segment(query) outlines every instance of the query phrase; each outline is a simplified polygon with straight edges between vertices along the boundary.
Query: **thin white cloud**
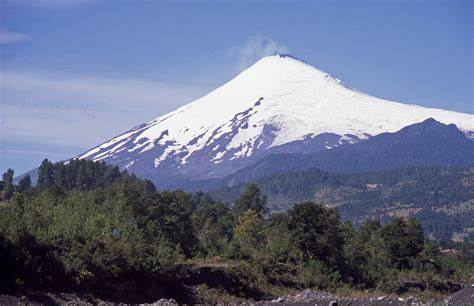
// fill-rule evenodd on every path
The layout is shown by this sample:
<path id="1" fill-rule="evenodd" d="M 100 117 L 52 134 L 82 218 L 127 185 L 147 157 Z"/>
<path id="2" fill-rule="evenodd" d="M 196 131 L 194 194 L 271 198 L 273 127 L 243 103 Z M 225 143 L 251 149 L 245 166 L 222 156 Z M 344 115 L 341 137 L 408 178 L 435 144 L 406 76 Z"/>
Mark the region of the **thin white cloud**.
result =
<path id="1" fill-rule="evenodd" d="M 0 29 L 0 45 L 17 43 L 29 40 L 29 36 L 23 33 L 13 32 L 6 29 Z"/>
<path id="2" fill-rule="evenodd" d="M 2 90 L 7 93 L 20 94 L 20 98 L 29 95 L 36 96 L 35 101 L 47 97 L 49 103 L 59 102 L 63 106 L 70 104 L 80 103 L 83 107 L 99 107 L 112 106 L 119 110 L 128 109 L 132 106 L 143 107 L 153 107 L 158 105 L 162 108 L 174 107 L 178 103 L 182 102 L 195 94 L 200 87 L 191 84 L 163 81 L 154 81 L 129 78 L 107 78 L 91 76 L 72 76 L 52 74 L 43 72 L 7 72 L 0 72 Z"/>
<path id="3" fill-rule="evenodd" d="M 261 58 L 265 56 L 288 53 L 289 49 L 284 45 L 279 43 L 271 38 L 261 35 L 256 36 L 252 37 L 246 42 L 243 45 L 231 48 L 229 52 L 229 55 L 237 58 L 238 66 L 239 70 L 243 70 L 251 65 Z"/>
<path id="4" fill-rule="evenodd" d="M 0 72 L 0 130 L 0 142 L 21 140 L 25 142 L 32 141 L 47 144 L 73 145 L 85 147 L 93 146 L 121 133 L 136 125 L 147 121 L 200 97 L 210 89 L 206 86 L 169 82 L 134 79 L 101 78 L 97 77 L 53 75 L 48 73 L 16 72 Z"/>
<path id="5" fill-rule="evenodd" d="M 65 7 L 79 5 L 93 3 L 97 1 L 95 0 L 4 0 L 6 3 L 22 5 L 26 5 L 38 7 L 54 8 L 57 7 Z"/>
<path id="6" fill-rule="evenodd" d="M 68 153 L 61 153 L 49 151 L 39 150 L 34 150 L 14 149 L 6 149 L 0 148 L 0 152 L 5 154 L 26 155 L 35 155 L 52 156 L 60 158 L 66 158 L 70 157 L 75 154 L 77 154 L 77 152 L 66 154 Z"/>

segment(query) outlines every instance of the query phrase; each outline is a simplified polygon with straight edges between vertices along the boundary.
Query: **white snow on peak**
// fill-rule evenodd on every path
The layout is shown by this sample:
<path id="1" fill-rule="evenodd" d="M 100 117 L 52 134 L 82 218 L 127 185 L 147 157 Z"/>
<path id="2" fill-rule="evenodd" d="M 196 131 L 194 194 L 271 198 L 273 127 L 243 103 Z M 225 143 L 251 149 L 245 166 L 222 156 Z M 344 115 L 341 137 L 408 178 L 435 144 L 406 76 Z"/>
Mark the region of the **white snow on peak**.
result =
<path id="1" fill-rule="evenodd" d="M 154 159 L 156 167 L 171 154 L 178 152 L 186 152 L 180 162 L 185 165 L 188 157 L 192 154 L 226 133 L 238 130 L 223 152 L 218 153 L 213 159 L 216 163 L 225 156 L 228 150 L 234 149 L 232 159 L 251 155 L 255 147 L 260 143 L 256 143 L 266 124 L 277 128 L 271 147 L 302 139 L 307 135 L 316 135 L 328 132 L 342 135 L 351 134 L 363 139 L 370 135 L 397 131 L 405 126 L 419 122 L 431 117 L 446 124 L 455 123 L 461 131 L 474 131 L 474 115 L 399 103 L 377 98 L 350 88 L 328 74 L 291 56 L 276 55 L 265 57 L 227 83 L 199 99 L 151 121 L 143 127 L 136 128 L 111 140 L 79 157 L 86 158 L 108 147 L 108 149 L 93 157 L 94 160 L 104 159 L 119 151 L 127 139 L 132 139 L 137 147 L 127 148 L 129 152 L 135 151 L 143 153 L 158 145 L 166 145 L 166 149 Z M 245 126 L 236 127 L 236 122 L 246 121 Z"/>

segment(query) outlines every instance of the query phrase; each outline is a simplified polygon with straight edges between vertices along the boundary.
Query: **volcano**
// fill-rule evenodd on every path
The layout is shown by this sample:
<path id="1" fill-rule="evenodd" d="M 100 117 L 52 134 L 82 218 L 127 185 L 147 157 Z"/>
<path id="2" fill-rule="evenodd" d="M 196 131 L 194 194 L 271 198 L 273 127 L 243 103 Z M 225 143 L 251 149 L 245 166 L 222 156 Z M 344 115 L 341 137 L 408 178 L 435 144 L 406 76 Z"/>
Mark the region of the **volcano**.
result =
<path id="1" fill-rule="evenodd" d="M 179 180 L 207 179 L 223 177 L 250 165 L 265 156 L 277 153 L 310 153 L 353 144 L 385 132 L 394 132 L 404 127 L 432 118 L 442 123 L 455 125 L 467 138 L 474 138 L 474 115 L 395 102 L 374 97 L 349 87 L 336 78 L 302 61 L 287 55 L 276 55 L 263 58 L 230 81 L 203 97 L 149 122 L 138 126 L 76 157 L 105 162 L 150 179 L 160 186 L 179 187 Z"/>

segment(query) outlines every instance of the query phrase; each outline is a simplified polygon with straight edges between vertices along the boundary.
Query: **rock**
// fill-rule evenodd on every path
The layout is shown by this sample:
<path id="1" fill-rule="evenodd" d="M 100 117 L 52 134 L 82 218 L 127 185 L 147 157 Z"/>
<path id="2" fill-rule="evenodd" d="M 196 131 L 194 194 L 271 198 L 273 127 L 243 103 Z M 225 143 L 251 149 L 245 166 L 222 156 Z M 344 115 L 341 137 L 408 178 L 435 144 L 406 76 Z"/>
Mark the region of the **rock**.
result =
<path id="1" fill-rule="evenodd" d="M 142 305 L 159 306 L 165 306 L 174 305 L 178 305 L 178 304 L 175 299 L 170 298 L 172 299 L 165 299 L 163 298 L 151 304 L 142 304 Z"/>
<path id="2" fill-rule="evenodd" d="M 447 304 L 450 305 L 462 305 L 460 306 L 469 305 L 474 305 L 474 286 L 472 285 L 461 289 L 461 290 L 454 293 L 449 297 L 447 298 L 448 302 Z"/>
<path id="3" fill-rule="evenodd" d="M 285 301 L 285 297 L 281 297 L 277 299 L 276 298 L 276 302 L 281 303 Z"/>
<path id="4" fill-rule="evenodd" d="M 159 300 L 150 304 L 140 304 L 140 306 L 166 306 L 175 305 L 179 305 L 177 301 L 174 299 L 159 299 Z"/>

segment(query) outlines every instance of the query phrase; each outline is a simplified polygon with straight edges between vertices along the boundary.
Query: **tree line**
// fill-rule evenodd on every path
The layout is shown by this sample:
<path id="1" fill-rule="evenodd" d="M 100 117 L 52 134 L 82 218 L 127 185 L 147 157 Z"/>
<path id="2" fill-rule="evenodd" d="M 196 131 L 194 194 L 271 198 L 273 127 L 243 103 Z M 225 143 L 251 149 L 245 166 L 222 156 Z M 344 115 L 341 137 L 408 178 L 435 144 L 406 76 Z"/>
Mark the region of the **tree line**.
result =
<path id="1" fill-rule="evenodd" d="M 271 210 L 285 210 L 291 207 L 296 202 L 317 198 L 323 203 L 337 205 L 342 219 L 352 221 L 365 219 L 369 216 L 378 216 L 384 221 L 391 218 L 387 212 L 397 207 L 412 208 L 412 213 L 423 226 L 426 234 L 441 240 L 449 240 L 456 233 L 464 233 L 464 239 L 474 242 L 474 234 L 464 230 L 474 227 L 474 211 L 458 209 L 474 199 L 474 168 L 460 168 L 441 166 L 415 166 L 381 171 L 346 174 L 329 173 L 315 168 L 310 168 L 303 171 L 280 173 L 260 177 L 254 180 L 268 198 L 269 205 Z M 228 202 L 235 200 L 245 188 L 245 182 L 237 185 L 233 184 L 210 191 L 212 196 Z M 449 213 L 445 212 L 448 207 Z"/>
<path id="2" fill-rule="evenodd" d="M 200 300 L 211 301 L 245 298 L 269 298 L 283 290 L 313 287 L 330 290 L 341 288 L 390 291 L 419 290 L 448 291 L 468 281 L 473 274 L 473 260 L 461 252 L 451 255 L 444 254 L 436 244 L 425 237 L 422 227 L 415 219 L 396 219 L 383 225 L 377 220 L 367 220 L 360 227 L 341 220 L 336 209 L 308 201 L 298 202 L 286 212 L 269 213 L 267 200 L 257 185 L 249 184 L 236 200 L 230 204 L 215 200 L 203 192 L 189 193 L 182 191 L 158 191 L 153 183 L 106 164 L 83 160 L 72 160 L 67 163 L 52 163 L 45 159 L 39 168 L 37 185 L 33 186 L 28 175 L 14 185 L 12 169 L 6 172 L 0 185 L 2 200 L 0 207 L 0 288 L 7 292 L 25 292 L 33 290 L 72 291 L 119 299 L 117 292 L 129 292 L 120 298 L 124 301 L 142 301 L 156 295 L 186 299 L 183 285 L 192 284 L 202 289 Z"/>

